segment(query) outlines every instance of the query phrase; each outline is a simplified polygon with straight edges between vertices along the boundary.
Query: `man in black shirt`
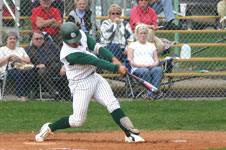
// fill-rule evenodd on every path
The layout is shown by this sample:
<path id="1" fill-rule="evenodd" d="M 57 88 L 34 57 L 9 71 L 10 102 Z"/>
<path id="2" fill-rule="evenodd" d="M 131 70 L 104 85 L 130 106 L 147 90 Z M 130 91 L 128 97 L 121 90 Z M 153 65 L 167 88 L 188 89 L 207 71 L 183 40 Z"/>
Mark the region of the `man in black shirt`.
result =
<path id="1" fill-rule="evenodd" d="M 60 50 L 58 46 L 49 38 L 47 37 L 45 38 L 43 33 L 40 31 L 36 31 L 33 33 L 32 40 L 32 45 L 26 48 L 26 51 L 29 56 L 31 60 L 32 64 L 34 64 L 35 68 L 33 71 L 35 72 L 37 79 L 38 82 L 39 80 L 41 84 L 48 90 L 52 97 L 56 98 L 58 96 L 59 92 L 56 85 L 54 79 L 53 81 L 53 77 L 55 77 L 59 76 L 60 69 L 62 65 L 59 59 Z M 36 81 L 35 85 L 38 85 Z"/>

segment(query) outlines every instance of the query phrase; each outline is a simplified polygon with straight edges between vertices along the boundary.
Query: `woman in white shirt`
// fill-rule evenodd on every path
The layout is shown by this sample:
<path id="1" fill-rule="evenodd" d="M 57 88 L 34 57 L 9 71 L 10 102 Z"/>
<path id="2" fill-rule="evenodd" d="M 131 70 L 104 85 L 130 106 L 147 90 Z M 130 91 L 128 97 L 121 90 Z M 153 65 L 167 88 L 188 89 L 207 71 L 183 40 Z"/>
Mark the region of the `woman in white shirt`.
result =
<path id="1" fill-rule="evenodd" d="M 155 45 L 151 43 L 147 42 L 148 32 L 149 32 L 148 27 L 144 24 L 140 24 L 136 26 L 135 31 L 135 35 L 137 39 L 137 41 L 130 44 L 127 50 L 127 57 L 130 62 L 132 69 L 132 73 L 140 77 L 148 82 L 152 84 L 156 87 L 159 88 L 160 83 L 163 76 L 163 72 L 161 67 L 157 65 L 159 64 L 159 62 L 157 53 Z M 142 95 L 143 98 L 151 100 L 153 99 L 157 99 L 161 96 L 163 96 L 163 92 L 158 95 L 156 95 L 150 91 L 147 90 L 145 94 Z"/>
<path id="2" fill-rule="evenodd" d="M 32 74 L 30 77 L 26 77 L 26 73 L 22 71 L 15 69 L 12 66 L 14 65 L 26 63 L 30 63 L 30 59 L 26 52 L 25 52 L 24 48 L 20 47 L 16 47 L 16 43 L 18 39 L 18 36 L 16 32 L 12 31 L 8 31 L 6 34 L 6 46 L 1 47 L 0 50 L 0 74 L 4 75 L 6 71 L 8 71 L 7 79 L 12 79 L 16 81 L 16 85 L 17 95 L 21 101 L 26 101 L 25 92 L 25 85 L 29 86 L 32 84 L 25 84 L 25 80 L 28 79 L 29 79 L 31 82 L 33 78 Z M 8 63 L 8 70 L 5 69 Z M 27 88 L 30 89 L 30 87 Z"/>

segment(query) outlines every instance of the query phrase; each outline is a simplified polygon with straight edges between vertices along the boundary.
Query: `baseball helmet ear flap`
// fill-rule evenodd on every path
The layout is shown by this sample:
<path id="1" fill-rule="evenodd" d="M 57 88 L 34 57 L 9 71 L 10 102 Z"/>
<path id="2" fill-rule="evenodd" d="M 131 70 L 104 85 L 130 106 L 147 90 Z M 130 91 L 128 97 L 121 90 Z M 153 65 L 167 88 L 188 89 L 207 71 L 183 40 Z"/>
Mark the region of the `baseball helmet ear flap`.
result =
<path id="1" fill-rule="evenodd" d="M 61 34 L 63 41 L 69 44 L 70 44 L 80 41 L 81 37 L 82 37 L 80 32 L 79 29 L 75 23 L 71 22 L 65 22 L 67 23 L 63 23 L 63 25 L 61 27 Z"/>

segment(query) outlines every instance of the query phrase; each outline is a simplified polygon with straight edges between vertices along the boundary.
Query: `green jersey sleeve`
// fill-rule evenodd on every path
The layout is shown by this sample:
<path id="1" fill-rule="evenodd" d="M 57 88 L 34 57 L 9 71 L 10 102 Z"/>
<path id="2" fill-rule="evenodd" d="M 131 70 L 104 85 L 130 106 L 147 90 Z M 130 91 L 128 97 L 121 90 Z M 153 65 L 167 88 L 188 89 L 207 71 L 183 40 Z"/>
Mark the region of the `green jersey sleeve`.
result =
<path id="1" fill-rule="evenodd" d="M 67 56 L 66 59 L 70 64 L 71 65 L 77 64 L 84 65 L 92 65 L 102 69 L 107 70 L 112 72 L 117 73 L 119 69 L 119 66 L 111 63 L 111 62 L 106 61 L 98 58 L 89 54 L 88 54 L 77 52 L 78 53 L 73 53 Z"/>
<path id="2" fill-rule="evenodd" d="M 108 59 L 108 60 L 112 61 L 112 59 L 114 56 L 112 52 L 111 52 L 107 49 L 103 47 L 99 47 L 101 48 L 97 48 L 99 49 L 97 50 L 99 55 L 103 56 L 103 57 Z M 87 36 L 87 44 L 89 49 L 93 51 L 94 51 L 95 48 L 98 43 L 91 37 L 89 35 L 85 35 Z"/>

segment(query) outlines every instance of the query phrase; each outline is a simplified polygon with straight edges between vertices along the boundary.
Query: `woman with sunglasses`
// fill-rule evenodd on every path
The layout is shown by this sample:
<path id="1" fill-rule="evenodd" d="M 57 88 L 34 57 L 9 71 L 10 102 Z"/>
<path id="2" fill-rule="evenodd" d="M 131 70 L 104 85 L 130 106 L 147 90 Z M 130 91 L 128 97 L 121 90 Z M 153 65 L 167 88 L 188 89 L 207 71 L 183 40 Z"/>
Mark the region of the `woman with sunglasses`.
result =
<path id="1" fill-rule="evenodd" d="M 130 24 L 133 32 L 135 31 L 135 27 L 139 24 L 146 24 L 149 29 L 148 42 L 155 42 L 155 45 L 157 49 L 158 54 L 164 53 L 163 52 L 164 48 L 164 44 L 161 39 L 160 39 L 156 36 L 155 35 L 155 31 L 158 30 L 157 16 L 155 10 L 149 7 L 150 3 L 150 0 L 137 0 L 138 5 L 137 6 L 132 8 L 130 16 Z"/>
<path id="2" fill-rule="evenodd" d="M 120 20 L 120 17 L 122 13 L 122 9 L 119 5 L 115 4 L 113 4 L 109 7 L 108 11 L 109 19 L 104 21 L 103 22 L 100 28 L 101 34 L 101 44 L 111 51 L 119 60 L 122 60 L 124 57 L 123 53 L 128 43 L 129 42 L 133 42 L 134 40 L 132 31 L 130 26 L 128 22 L 124 20 L 125 21 Z"/>

